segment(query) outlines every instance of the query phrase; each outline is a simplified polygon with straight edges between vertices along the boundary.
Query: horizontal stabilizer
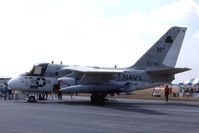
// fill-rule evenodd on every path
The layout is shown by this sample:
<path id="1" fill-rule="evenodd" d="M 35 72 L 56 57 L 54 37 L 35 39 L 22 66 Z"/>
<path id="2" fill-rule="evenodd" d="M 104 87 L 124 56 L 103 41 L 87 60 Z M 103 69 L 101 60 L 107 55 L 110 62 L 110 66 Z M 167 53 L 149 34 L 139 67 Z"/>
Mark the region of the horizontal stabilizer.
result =
<path id="1" fill-rule="evenodd" d="M 192 70 L 189 68 L 160 68 L 162 69 L 151 70 L 147 70 L 148 73 L 153 74 L 175 74 L 187 71 Z"/>

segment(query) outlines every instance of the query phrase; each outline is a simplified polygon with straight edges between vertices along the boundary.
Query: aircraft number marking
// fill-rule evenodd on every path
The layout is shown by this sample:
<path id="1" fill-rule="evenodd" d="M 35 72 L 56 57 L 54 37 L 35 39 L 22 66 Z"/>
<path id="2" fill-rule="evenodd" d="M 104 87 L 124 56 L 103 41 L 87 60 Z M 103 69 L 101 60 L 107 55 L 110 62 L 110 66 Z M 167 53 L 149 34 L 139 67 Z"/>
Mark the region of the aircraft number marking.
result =
<path id="1" fill-rule="evenodd" d="M 157 47 L 157 52 L 160 53 L 165 50 L 165 45 L 164 43 L 163 47 Z"/>
<path id="2" fill-rule="evenodd" d="M 149 66 L 159 66 L 159 63 L 157 62 L 148 61 L 147 64 Z"/>

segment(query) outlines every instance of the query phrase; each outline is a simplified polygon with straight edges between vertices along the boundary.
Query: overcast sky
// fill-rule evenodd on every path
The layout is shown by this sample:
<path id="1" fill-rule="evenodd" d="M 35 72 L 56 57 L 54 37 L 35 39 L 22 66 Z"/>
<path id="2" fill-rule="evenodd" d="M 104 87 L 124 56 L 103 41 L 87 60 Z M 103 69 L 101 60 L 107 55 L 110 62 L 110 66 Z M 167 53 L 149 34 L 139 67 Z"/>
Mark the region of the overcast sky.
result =
<path id="1" fill-rule="evenodd" d="M 180 82 L 195 77 L 199 77 L 199 2 L 195 0 L 139 0 L 67 0 L 0 0 L 0 71 L 0 75 L 6 77 L 13 77 L 30 70 L 33 64 L 44 62 L 51 62 L 52 60 L 56 63 L 62 62 L 67 65 L 80 65 L 91 66 L 114 67 L 115 64 L 119 67 L 127 67 L 133 65 L 136 61 L 143 54 L 172 26 L 184 26 L 189 27 L 187 31 L 176 67 L 189 67 L 194 70 L 177 75 L 175 82 Z"/>

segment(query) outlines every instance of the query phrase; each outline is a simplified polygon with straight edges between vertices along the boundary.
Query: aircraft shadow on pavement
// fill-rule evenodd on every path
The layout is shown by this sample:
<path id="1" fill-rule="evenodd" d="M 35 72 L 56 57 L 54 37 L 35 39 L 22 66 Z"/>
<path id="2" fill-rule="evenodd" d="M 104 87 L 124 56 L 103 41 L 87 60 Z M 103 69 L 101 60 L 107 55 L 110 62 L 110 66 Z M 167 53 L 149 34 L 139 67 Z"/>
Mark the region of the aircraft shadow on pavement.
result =
<path id="1" fill-rule="evenodd" d="M 124 111 L 142 113 L 152 115 L 170 115 L 167 113 L 156 110 L 156 107 L 160 108 L 163 107 L 165 108 L 165 106 L 170 107 L 175 107 L 173 106 L 180 107 L 192 107 L 199 108 L 198 104 L 191 104 L 188 102 L 183 102 L 173 101 L 166 103 L 163 101 L 158 101 L 138 100 L 130 100 L 127 102 L 123 101 L 119 99 L 110 100 L 104 103 L 106 104 L 102 105 L 92 105 L 89 99 L 71 98 L 73 99 L 61 100 L 48 100 L 40 101 L 36 102 L 36 104 L 60 104 L 64 105 L 77 106 L 95 106 L 99 107 L 112 109 Z M 24 101 L 19 101 L 17 102 L 25 103 L 26 101 L 22 100 Z M 31 103 L 34 104 L 35 104 L 35 103 Z M 30 104 L 29 102 L 28 104 Z"/>
<path id="2" fill-rule="evenodd" d="M 149 102 L 147 99 L 146 102 L 141 101 L 143 102 L 136 102 L 135 100 L 135 103 L 132 99 L 132 102 L 130 104 L 135 105 L 136 107 L 136 105 L 140 106 L 141 105 L 146 106 L 144 105 L 149 106 L 161 106 L 159 107 L 164 106 L 170 106 L 185 107 L 194 107 L 199 108 L 199 104 L 195 103 L 197 104 L 192 104 L 189 102 L 174 101 L 167 102 L 163 101 L 153 102 Z M 119 101 L 116 102 L 119 103 L 124 104 L 128 104 L 130 103 L 123 103 Z"/>
<path id="3" fill-rule="evenodd" d="M 127 105 L 122 105 L 118 106 L 113 105 L 109 106 L 103 106 L 106 108 L 115 109 L 123 111 L 133 112 L 146 114 L 151 115 L 169 115 L 169 114 L 154 110 L 140 107 L 138 106 L 130 106 L 130 107 Z"/>
<path id="4" fill-rule="evenodd" d="M 75 106 L 91 106 L 103 108 L 118 110 L 132 112 L 142 113 L 152 115 L 168 115 L 168 114 L 160 112 L 161 111 L 158 111 L 150 109 L 143 108 L 138 104 L 134 105 L 134 103 L 125 103 L 121 102 L 113 101 L 112 100 L 107 102 L 103 105 L 98 105 L 90 104 L 92 103 L 88 100 L 86 101 L 85 99 L 84 101 L 78 100 L 73 101 L 71 100 L 72 101 L 58 102 L 58 104 L 72 105 Z"/>
<path id="5" fill-rule="evenodd" d="M 152 115 L 168 115 L 168 114 L 160 112 L 161 111 L 151 110 L 153 109 L 142 108 L 142 105 L 144 104 L 134 103 L 136 102 L 129 103 L 125 103 L 112 100 L 107 102 L 103 105 L 97 105 L 91 104 L 90 100 L 88 100 L 74 99 L 76 98 L 69 100 L 61 100 L 49 101 L 51 100 L 45 101 L 39 101 L 35 104 L 58 104 L 74 106 L 90 106 L 103 108 L 119 110 L 123 111 L 134 112 L 147 114 Z"/>

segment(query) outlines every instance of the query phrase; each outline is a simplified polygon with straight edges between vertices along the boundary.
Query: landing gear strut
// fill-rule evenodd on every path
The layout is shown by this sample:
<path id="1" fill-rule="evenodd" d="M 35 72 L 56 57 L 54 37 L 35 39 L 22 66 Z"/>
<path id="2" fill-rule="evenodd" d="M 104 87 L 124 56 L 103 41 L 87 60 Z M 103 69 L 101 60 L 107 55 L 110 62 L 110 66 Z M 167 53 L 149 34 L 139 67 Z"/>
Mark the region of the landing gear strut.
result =
<path id="1" fill-rule="evenodd" d="M 91 103 L 94 104 L 103 105 L 105 101 L 106 94 L 102 93 L 92 93 L 91 98 L 90 96 L 91 100 Z"/>

